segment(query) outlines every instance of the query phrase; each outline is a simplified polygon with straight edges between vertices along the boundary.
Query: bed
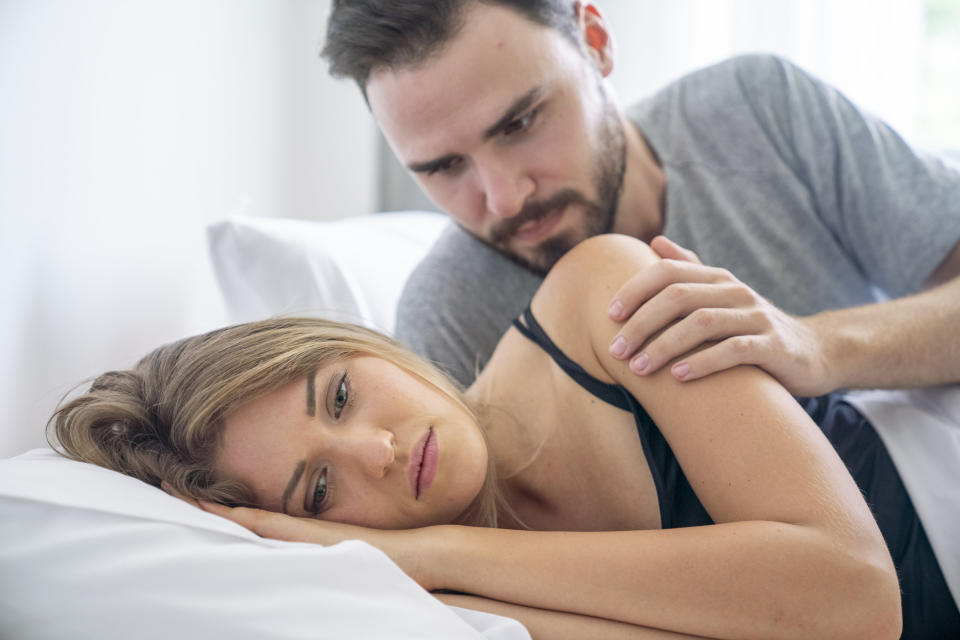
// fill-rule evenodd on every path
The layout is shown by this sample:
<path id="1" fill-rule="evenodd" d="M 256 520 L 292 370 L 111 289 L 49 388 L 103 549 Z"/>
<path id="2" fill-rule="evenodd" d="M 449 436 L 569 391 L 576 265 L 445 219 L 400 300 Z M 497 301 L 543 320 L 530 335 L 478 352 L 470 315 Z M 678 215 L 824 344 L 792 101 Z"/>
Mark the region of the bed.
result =
<path id="1" fill-rule="evenodd" d="M 443 605 L 404 575 L 383 553 L 357 540 L 327 547 L 262 539 L 233 523 L 194 508 L 142 482 L 90 465 L 70 461 L 40 448 L 0 464 L 0 637 L 17 639 L 138 637 L 323 638 L 487 638 L 501 640 L 530 638 L 525 629 L 514 620 Z M 437 214 L 400 211 L 322 223 L 270 218 L 233 218 L 208 228 L 211 259 L 232 320 L 240 322 L 278 314 L 308 313 L 354 322 L 392 333 L 397 298 L 412 269 L 448 223 Z M 860 393 L 852 400 L 873 421 L 892 454 L 923 521 L 955 598 L 960 601 L 960 475 L 955 463 L 960 456 L 960 385 L 927 390 Z"/>
<path id="2" fill-rule="evenodd" d="M 482 638 L 508 640 L 530 637 L 515 620 L 443 605 L 401 572 L 384 554 L 362 542 L 350 541 L 329 547 L 264 539 L 231 522 L 201 511 L 135 479 L 88 464 L 67 460 L 48 449 L 37 449 L 0 463 L 0 637 L 17 639 L 229 637 L 233 639 L 356 638 Z M 260 218 L 233 218 L 208 228 L 210 255 L 232 319 L 239 322 L 278 314 L 309 313 L 359 323 L 391 333 L 396 301 L 408 275 L 447 222 L 438 214 L 400 212 L 321 222 Z"/>

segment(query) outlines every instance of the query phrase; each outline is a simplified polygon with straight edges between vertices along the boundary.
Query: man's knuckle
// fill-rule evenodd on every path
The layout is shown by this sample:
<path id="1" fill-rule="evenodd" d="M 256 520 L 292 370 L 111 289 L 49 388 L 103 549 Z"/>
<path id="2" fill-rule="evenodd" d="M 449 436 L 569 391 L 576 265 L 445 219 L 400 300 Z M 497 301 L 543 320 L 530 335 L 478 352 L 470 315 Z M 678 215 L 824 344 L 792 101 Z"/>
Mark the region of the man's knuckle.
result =
<path id="1" fill-rule="evenodd" d="M 664 293 L 667 299 L 674 302 L 682 300 L 690 294 L 691 290 L 691 286 L 686 283 L 674 283 L 669 285 L 664 289 Z"/>
<path id="2" fill-rule="evenodd" d="M 753 344 L 753 340 L 748 336 L 735 336 L 730 338 L 728 342 L 732 351 L 737 354 L 743 354 L 749 352 Z"/>
<path id="3" fill-rule="evenodd" d="M 715 312 L 711 309 L 699 308 L 690 314 L 691 320 L 695 326 L 702 328 L 708 328 L 715 324 L 717 317 Z"/>

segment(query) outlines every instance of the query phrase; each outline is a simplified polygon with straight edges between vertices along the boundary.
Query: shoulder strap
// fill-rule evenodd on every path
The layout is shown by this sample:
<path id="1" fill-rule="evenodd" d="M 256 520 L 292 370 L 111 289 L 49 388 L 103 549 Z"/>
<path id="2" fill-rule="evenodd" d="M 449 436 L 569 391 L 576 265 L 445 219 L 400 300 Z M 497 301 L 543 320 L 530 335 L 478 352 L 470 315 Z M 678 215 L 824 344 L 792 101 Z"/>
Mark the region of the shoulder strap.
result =
<path id="1" fill-rule="evenodd" d="M 621 387 L 601 381 L 588 373 L 577 363 L 565 355 L 549 337 L 533 316 L 531 309 L 527 307 L 522 315 L 522 323 L 520 318 L 514 319 L 513 324 L 523 335 L 543 349 L 557 364 L 566 373 L 583 388 L 601 400 L 626 411 L 631 411 L 631 407 Z"/>

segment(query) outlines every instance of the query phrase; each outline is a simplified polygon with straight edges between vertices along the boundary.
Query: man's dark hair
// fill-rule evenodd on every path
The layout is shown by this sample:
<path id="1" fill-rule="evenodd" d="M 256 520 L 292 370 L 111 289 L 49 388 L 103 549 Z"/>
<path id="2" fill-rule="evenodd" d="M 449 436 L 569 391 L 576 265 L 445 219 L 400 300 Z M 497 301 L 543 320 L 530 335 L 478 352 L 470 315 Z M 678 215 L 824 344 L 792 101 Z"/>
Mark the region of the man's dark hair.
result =
<path id="1" fill-rule="evenodd" d="M 395 69 L 423 62 L 456 36 L 463 27 L 467 8 L 474 3 L 502 6 L 513 10 L 534 23 L 555 29 L 577 44 L 577 32 L 573 0 L 334 0 L 327 28 L 327 38 L 321 55 L 329 62 L 329 71 L 332 76 L 353 78 L 366 98 L 366 85 L 372 72 L 380 68 Z"/>

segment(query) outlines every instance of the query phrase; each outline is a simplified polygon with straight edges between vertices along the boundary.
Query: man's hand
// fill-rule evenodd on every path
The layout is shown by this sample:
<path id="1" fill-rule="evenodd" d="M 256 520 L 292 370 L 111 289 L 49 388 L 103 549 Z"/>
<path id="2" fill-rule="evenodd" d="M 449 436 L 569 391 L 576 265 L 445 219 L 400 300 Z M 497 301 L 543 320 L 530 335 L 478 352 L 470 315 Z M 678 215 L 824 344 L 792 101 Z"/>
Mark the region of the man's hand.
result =
<path id="1" fill-rule="evenodd" d="M 676 359 L 670 371 L 677 380 L 689 381 L 742 364 L 757 365 L 775 377 L 795 396 L 815 396 L 835 388 L 830 379 L 824 348 L 809 319 L 793 317 L 780 310 L 724 269 L 702 265 L 696 254 L 659 235 L 650 245 L 664 260 L 638 273 L 620 288 L 610 306 L 610 317 L 615 320 L 627 320 L 610 345 L 611 355 L 622 360 L 631 359 L 630 369 L 639 375 L 650 374 Z"/>

